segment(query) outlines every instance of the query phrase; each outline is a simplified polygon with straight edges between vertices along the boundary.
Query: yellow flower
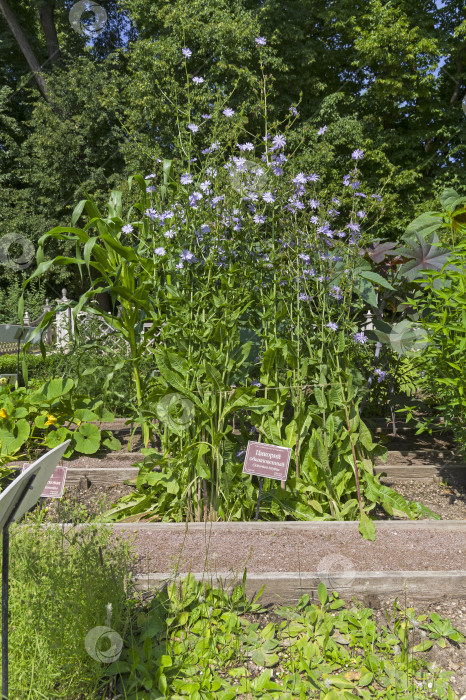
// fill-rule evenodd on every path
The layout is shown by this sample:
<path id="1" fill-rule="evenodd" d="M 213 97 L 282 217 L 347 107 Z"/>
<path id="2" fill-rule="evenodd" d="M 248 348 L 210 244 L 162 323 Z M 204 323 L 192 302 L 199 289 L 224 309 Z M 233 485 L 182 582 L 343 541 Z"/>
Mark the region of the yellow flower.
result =
<path id="1" fill-rule="evenodd" d="M 8 415 L 5 409 L 3 408 L 1 408 L 0 411 L 0 418 L 5 419 L 3 418 L 7 418 L 7 414 Z"/>
<path id="2" fill-rule="evenodd" d="M 45 424 L 46 426 L 51 425 L 53 425 L 59 420 L 52 415 L 47 415 L 47 420 Z"/>

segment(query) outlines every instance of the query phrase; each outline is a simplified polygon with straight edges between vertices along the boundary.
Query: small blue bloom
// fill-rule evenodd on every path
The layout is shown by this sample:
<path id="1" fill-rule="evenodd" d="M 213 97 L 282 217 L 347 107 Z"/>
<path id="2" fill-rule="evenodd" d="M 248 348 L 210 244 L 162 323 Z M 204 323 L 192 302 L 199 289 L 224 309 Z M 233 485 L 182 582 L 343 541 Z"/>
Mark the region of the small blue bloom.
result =
<path id="1" fill-rule="evenodd" d="M 272 142 L 272 146 L 271 150 L 276 150 L 284 148 L 286 144 L 286 140 L 284 136 L 282 135 L 277 135 L 273 138 Z"/>
<path id="2" fill-rule="evenodd" d="M 386 378 L 387 374 L 387 372 L 380 369 L 375 369 L 374 372 L 375 374 L 378 378 L 378 383 L 380 383 Z"/>

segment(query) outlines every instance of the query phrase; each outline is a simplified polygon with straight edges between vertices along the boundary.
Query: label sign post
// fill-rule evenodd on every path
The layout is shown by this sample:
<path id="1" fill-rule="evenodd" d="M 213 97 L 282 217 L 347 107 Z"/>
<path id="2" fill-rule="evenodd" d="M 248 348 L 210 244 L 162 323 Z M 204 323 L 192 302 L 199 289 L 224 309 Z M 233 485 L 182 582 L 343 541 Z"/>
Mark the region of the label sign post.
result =
<path id="1" fill-rule="evenodd" d="M 61 499 L 63 495 L 68 467 L 58 466 L 55 469 L 52 475 L 46 484 L 40 496 L 40 506 L 39 510 L 41 510 L 43 501 L 46 498 L 57 498 Z M 22 465 L 22 473 L 30 466 L 27 462 Z"/>
<path id="2" fill-rule="evenodd" d="M 287 478 L 288 471 L 291 454 L 291 448 L 284 447 L 249 441 L 243 467 L 243 473 L 260 476 L 258 500 L 255 519 L 257 522 L 259 513 L 260 501 L 262 493 L 264 478 L 269 478 L 281 481 L 283 485 Z"/>
<path id="3" fill-rule="evenodd" d="M 1 691 L 2 700 L 8 700 L 8 612 L 9 572 L 9 528 L 11 523 L 20 518 L 35 505 L 60 460 L 70 444 L 69 439 L 44 455 L 26 469 L 0 493 L 0 531 L 2 531 L 3 544 L 2 559 L 2 621 L 1 625 L 2 641 L 2 678 Z"/>

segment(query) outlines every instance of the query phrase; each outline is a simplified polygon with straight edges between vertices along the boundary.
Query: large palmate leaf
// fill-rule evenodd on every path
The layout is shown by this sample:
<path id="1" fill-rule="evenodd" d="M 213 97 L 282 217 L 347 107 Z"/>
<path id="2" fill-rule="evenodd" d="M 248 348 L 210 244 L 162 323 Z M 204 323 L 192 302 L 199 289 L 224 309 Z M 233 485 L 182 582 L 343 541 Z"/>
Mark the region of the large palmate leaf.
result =
<path id="1" fill-rule="evenodd" d="M 400 269 L 401 275 L 407 280 L 411 281 L 421 276 L 420 273 L 426 270 L 441 270 L 448 261 L 448 251 L 440 247 L 438 237 L 435 233 L 425 238 L 417 231 L 414 238 L 403 237 L 407 245 L 399 249 L 399 254 L 409 259 Z"/>
<path id="2" fill-rule="evenodd" d="M 426 212 L 422 214 L 409 224 L 406 230 L 406 234 L 420 234 L 424 237 L 427 237 L 444 225 L 444 218 L 442 213 L 438 212 Z"/>
<path id="3" fill-rule="evenodd" d="M 455 190 L 451 188 L 447 188 L 440 196 L 440 202 L 442 207 L 446 210 L 451 213 L 458 207 L 466 204 L 466 197 L 463 195 L 459 195 Z"/>
<path id="4" fill-rule="evenodd" d="M 385 345 L 389 345 L 399 355 L 413 356 L 418 354 L 429 344 L 429 338 L 428 334 L 423 327 L 407 319 L 405 319 L 395 324 L 391 325 L 377 318 L 374 322 L 374 331 L 368 332 L 371 337 L 375 336 L 379 342 Z"/>
<path id="5" fill-rule="evenodd" d="M 384 242 L 376 241 L 373 245 L 366 250 L 367 253 L 373 262 L 378 264 L 384 261 L 387 255 L 392 255 L 397 254 L 397 250 L 393 250 L 397 247 L 397 242 L 388 241 Z"/>

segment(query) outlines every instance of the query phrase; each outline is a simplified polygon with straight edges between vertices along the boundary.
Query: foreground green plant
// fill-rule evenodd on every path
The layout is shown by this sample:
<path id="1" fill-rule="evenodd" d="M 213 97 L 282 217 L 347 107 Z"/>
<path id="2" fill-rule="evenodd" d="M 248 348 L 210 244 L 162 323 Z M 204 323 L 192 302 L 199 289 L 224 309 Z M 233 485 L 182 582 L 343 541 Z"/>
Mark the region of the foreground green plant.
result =
<path id="1" fill-rule="evenodd" d="M 259 603 L 263 588 L 251 603 L 245 595 L 246 572 L 231 594 L 188 575 L 182 582 L 169 583 L 144 609 L 135 608 L 132 633 L 128 638 L 128 647 L 117 662 L 108 669 L 108 676 L 117 679 L 117 690 L 128 700 L 151 700 L 159 698 L 202 700 L 232 700 L 238 696 L 254 698 L 345 700 L 357 696 L 365 699 L 382 698 L 403 700 L 435 697 L 452 700 L 457 697 L 448 685 L 449 672 L 432 670 L 419 656 L 430 644 L 411 645 L 406 640 L 414 629 L 420 627 L 425 615 L 414 619 L 412 609 L 402 610 L 395 600 L 393 623 L 378 630 L 371 609 L 358 606 L 346 606 L 336 592 L 329 595 L 323 583 L 319 585 L 319 605 L 310 603 L 309 596 L 305 594 L 295 607 L 282 606 L 273 611 L 283 622 L 262 622 L 266 610 Z M 441 624 L 449 632 L 449 639 L 462 644 L 466 639 L 445 620 L 436 620 L 434 631 L 425 626 L 434 638 Z"/>
<path id="2" fill-rule="evenodd" d="M 452 429 L 458 451 L 466 455 L 466 364 L 464 360 L 466 348 L 466 247 L 464 243 L 456 248 L 455 255 L 451 257 L 450 263 L 440 271 L 426 273 L 425 293 L 422 299 L 411 300 L 420 317 L 420 322 L 425 330 L 429 341 L 416 364 L 423 401 L 406 409 L 408 419 L 416 424 L 419 433 L 427 431 L 431 433 L 439 429 L 434 420 L 440 416 L 444 419 L 440 429 Z M 419 408 L 428 404 L 434 411 L 433 419 L 419 417 Z"/>
<path id="3" fill-rule="evenodd" d="M 127 576 L 132 561 L 126 544 L 112 541 L 109 531 L 101 527 L 91 526 L 81 529 L 42 526 L 40 521 L 11 527 L 10 560 L 10 700 L 57 700 L 100 699 L 97 689 L 105 668 L 88 654 L 85 647 L 85 636 L 96 626 L 108 624 L 108 617 L 111 605 L 111 628 L 124 635 Z"/>
<path id="4" fill-rule="evenodd" d="M 24 454 L 29 459 L 44 447 L 51 449 L 70 438 L 71 442 L 64 456 L 67 458 L 75 452 L 86 454 L 94 454 L 102 445 L 110 449 L 119 449 L 122 444 L 107 430 L 101 430 L 91 422 L 113 421 L 114 416 L 104 408 L 103 401 L 75 394 L 73 380 L 56 378 L 46 382 L 36 389 L 14 388 L 8 385 L 0 385 L 0 456 L 14 456 L 17 460 Z"/>
<path id="5" fill-rule="evenodd" d="M 39 240 L 38 266 L 26 285 L 57 266 L 69 265 L 89 274 L 89 286 L 72 310 L 76 317 L 83 310 L 104 320 L 126 345 L 134 382 L 134 422 L 142 426 L 146 451 L 135 493 L 123 500 L 110 517 L 207 520 L 250 519 L 258 491 L 242 473 L 240 456 L 250 438 L 292 448 L 291 468 L 286 492 L 267 484 L 260 513 L 263 518 L 360 519 L 362 535 L 373 540 L 376 532 L 369 516 L 379 503 L 388 515 L 434 515 L 418 504 L 410 504 L 379 482 L 373 473 L 374 458 L 383 454 L 361 418 L 363 401 L 371 391 L 373 376 L 383 377 L 371 344 L 383 342 L 364 333 L 367 311 L 374 313 L 396 290 L 379 265 L 393 252 L 379 241 L 369 251 L 371 232 L 383 215 L 382 195 L 365 191 L 361 178 L 362 149 L 356 148 L 347 159 L 349 169 L 337 192 L 325 186 L 326 173 L 308 173 L 298 149 L 286 141 L 298 111 L 292 108 L 282 121 L 271 122 L 268 101 L 270 83 L 263 69 L 262 42 L 257 43 L 262 73 L 262 134 L 249 134 L 242 112 L 227 105 L 223 94 L 193 87 L 187 64 L 193 52 L 180 48 L 186 79 L 188 103 L 176 112 L 176 151 L 184 155 L 176 160 L 158 160 L 153 173 L 131 177 L 127 186 L 138 185 L 138 198 L 129 189 L 127 204 L 121 191 L 112 191 L 105 216 L 89 197 L 76 206 L 70 226 L 53 229 Z M 403 251 L 403 273 L 410 284 L 413 271 L 424 269 L 423 242 L 418 238 Z M 45 259 L 46 244 L 59 241 L 75 244 L 76 256 Z M 94 301 L 103 291 L 111 295 L 112 311 L 103 311 Z M 324 145 L 326 126 L 315 134 L 317 164 Z M 154 370 L 143 379 L 141 369 L 143 358 L 153 356 Z M 164 454 L 148 445 L 157 430 Z M 53 320 L 51 314 L 42 320 L 41 330 Z M 384 323 L 382 330 L 392 334 L 394 326 Z"/>

